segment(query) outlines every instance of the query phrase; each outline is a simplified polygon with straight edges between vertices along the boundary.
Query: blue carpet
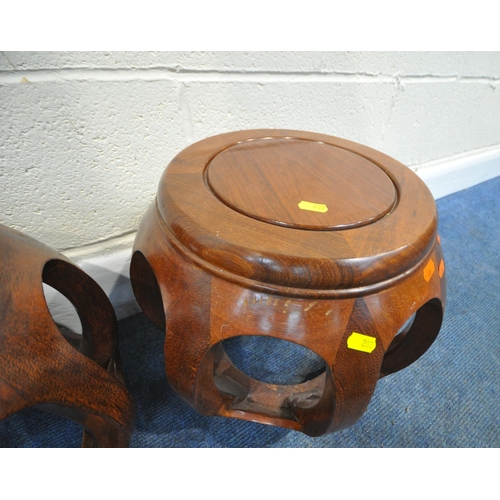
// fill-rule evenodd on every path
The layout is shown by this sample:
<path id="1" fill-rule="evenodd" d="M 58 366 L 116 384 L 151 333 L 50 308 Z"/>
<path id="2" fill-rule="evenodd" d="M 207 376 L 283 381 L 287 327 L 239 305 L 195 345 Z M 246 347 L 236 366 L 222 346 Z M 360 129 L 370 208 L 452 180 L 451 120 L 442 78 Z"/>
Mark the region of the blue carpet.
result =
<path id="1" fill-rule="evenodd" d="M 366 412 L 359 422 L 347 430 L 317 438 L 310 438 L 298 432 L 233 419 L 200 416 L 173 393 L 165 377 L 163 350 L 164 334 L 153 326 L 141 313 L 120 322 L 120 343 L 127 384 L 137 402 L 138 414 L 131 447 L 408 447 L 421 448 L 438 447 L 485 448 L 500 447 L 500 299 L 500 176 L 489 181 L 438 200 L 439 225 L 447 272 L 448 298 L 443 327 L 436 341 L 425 355 L 408 368 L 381 380 Z M 58 417 L 30 409 L 0 423 L 0 447 L 76 447 L 80 445 L 81 430 L 78 425 Z M 247 355 L 257 346 L 236 344 L 228 346 L 243 364 L 253 357 Z M 304 358 L 304 369 L 317 369 L 317 360 Z M 276 346 L 269 345 L 264 348 L 276 352 Z"/>

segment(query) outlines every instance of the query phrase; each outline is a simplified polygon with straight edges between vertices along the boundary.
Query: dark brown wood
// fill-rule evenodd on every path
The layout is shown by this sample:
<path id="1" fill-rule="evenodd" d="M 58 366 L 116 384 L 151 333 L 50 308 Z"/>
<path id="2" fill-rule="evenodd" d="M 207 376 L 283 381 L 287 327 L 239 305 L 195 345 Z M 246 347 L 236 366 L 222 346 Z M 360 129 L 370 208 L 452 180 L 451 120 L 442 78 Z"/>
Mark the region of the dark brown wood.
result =
<path id="1" fill-rule="evenodd" d="M 207 181 L 214 194 L 224 203 L 242 214 L 274 224 L 297 228 L 327 230 L 355 227 L 367 224 L 381 218 L 389 212 L 396 202 L 396 190 L 389 176 L 371 162 L 346 150 L 320 142 L 291 139 L 259 140 L 240 143 L 221 152 L 210 163 L 206 171 Z M 324 213 L 297 209 L 300 200 L 307 200 L 326 205 L 329 209 Z M 286 193 L 286 196 L 276 197 L 276 193 Z"/>
<path id="2" fill-rule="evenodd" d="M 84 431 L 82 447 L 125 447 L 129 445 L 134 419 L 134 404 L 124 384 L 117 345 L 117 323 L 115 314 L 107 297 L 97 283 L 64 256 L 20 232 L 0 224 L 0 421 L 26 408 L 33 407 L 52 412 L 82 424 Z M 82 324 L 81 339 L 74 335 L 67 335 L 56 326 L 46 304 L 42 282 L 56 289 L 74 305 Z"/>
<path id="3" fill-rule="evenodd" d="M 296 429 L 313 436 L 342 429 L 356 422 L 367 407 L 379 378 L 410 365 L 428 349 L 439 332 L 445 303 L 445 277 L 443 256 L 437 236 L 437 214 L 433 197 L 423 182 L 408 168 L 388 156 L 360 144 L 321 134 L 286 130 L 251 130 L 219 135 L 194 144 L 175 156 L 161 178 L 155 203 L 149 209 L 138 231 L 131 266 L 132 284 L 139 304 L 155 324 L 166 330 L 165 357 L 168 380 L 181 397 L 201 413 L 239 418 Z M 241 335 L 269 336 L 294 342 L 315 352 L 325 361 L 326 371 L 303 384 L 278 386 L 251 379 L 232 364 L 220 342 Z M 413 315 L 415 321 L 405 326 Z"/>

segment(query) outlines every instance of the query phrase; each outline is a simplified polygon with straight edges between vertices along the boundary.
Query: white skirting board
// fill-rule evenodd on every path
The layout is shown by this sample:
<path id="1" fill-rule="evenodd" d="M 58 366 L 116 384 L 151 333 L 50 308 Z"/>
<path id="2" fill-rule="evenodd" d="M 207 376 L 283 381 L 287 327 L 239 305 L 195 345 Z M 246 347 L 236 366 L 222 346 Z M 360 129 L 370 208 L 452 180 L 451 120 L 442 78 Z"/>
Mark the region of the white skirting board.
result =
<path id="1" fill-rule="evenodd" d="M 444 161 L 439 161 L 430 163 L 419 169 L 416 172 L 427 185 L 431 191 L 435 199 L 438 199 L 481 183 L 500 175 L 500 147 L 477 153 L 465 155 Z"/>
<path id="2" fill-rule="evenodd" d="M 102 243 L 79 249 L 74 249 L 63 253 L 77 264 L 101 286 L 111 301 L 119 320 L 140 312 L 140 308 L 135 300 L 129 277 L 129 269 L 134 233 Z M 436 199 L 452 194 L 493 178 L 500 175 L 500 148 L 496 148 L 428 164 L 420 168 L 416 172 L 428 186 Z M 81 326 L 77 315 L 71 304 L 60 294 L 44 284 L 45 293 L 48 305 L 55 322 L 75 332 L 81 332 Z"/>

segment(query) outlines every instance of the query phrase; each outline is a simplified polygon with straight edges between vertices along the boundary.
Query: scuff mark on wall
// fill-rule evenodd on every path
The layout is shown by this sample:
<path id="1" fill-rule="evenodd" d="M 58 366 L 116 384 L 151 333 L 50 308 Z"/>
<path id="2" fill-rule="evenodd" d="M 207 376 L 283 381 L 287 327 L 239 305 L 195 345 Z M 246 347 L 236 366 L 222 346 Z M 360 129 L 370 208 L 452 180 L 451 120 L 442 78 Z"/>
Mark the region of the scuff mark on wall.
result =
<path id="1" fill-rule="evenodd" d="M 396 106 L 398 102 L 398 98 L 399 94 L 405 90 L 405 87 L 401 80 L 399 76 L 396 76 L 394 83 L 394 89 L 392 94 L 387 117 L 383 125 L 381 132 L 381 136 L 380 141 L 381 147 L 383 147 L 384 139 L 388 128 L 390 123 L 391 117 Z"/>
<path id="2" fill-rule="evenodd" d="M 8 62 L 12 67 L 15 71 L 17 69 L 16 67 L 4 51 L 0 51 L 0 53 Z"/>
<path id="3" fill-rule="evenodd" d="M 188 86 L 188 84 L 182 81 L 179 85 L 179 89 L 178 96 L 181 115 L 181 124 L 186 138 L 188 143 L 192 143 L 194 141 L 193 134 L 193 116 L 188 97 L 186 90 Z"/>

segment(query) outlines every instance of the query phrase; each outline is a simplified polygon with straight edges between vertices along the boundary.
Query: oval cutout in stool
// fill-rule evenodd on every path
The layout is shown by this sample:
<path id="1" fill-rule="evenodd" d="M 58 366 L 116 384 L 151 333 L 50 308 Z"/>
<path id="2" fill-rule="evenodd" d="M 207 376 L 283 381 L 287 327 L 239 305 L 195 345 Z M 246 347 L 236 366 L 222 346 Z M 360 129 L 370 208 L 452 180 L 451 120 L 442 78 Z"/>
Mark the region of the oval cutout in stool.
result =
<path id="1" fill-rule="evenodd" d="M 434 298 L 427 302 L 417 310 L 412 321 L 405 324 L 403 330 L 398 333 L 388 348 L 385 354 L 381 369 L 380 378 L 403 369 L 413 363 L 428 350 L 438 335 L 442 323 L 444 310 L 443 302 L 439 298 Z"/>
<path id="2" fill-rule="evenodd" d="M 159 286 L 154 272 L 145 256 L 139 251 L 135 251 L 132 256 L 130 268 L 131 284 L 138 303 L 150 320 L 160 329 L 164 331 L 166 327 L 166 321 L 160 287 Z"/>
<path id="3" fill-rule="evenodd" d="M 82 326 L 80 318 L 76 309 L 72 302 L 64 295 L 55 288 L 45 283 L 42 283 L 44 294 L 48 309 L 52 317 L 55 324 L 64 336 L 69 335 L 69 336 L 80 335 L 82 334 Z"/>
<path id="4" fill-rule="evenodd" d="M 294 343 L 276 338 L 260 336 L 238 336 L 226 340 L 222 342 L 226 354 L 235 366 L 249 377 L 264 383 L 280 385 L 295 385 L 313 379 L 325 371 L 326 365 L 323 359 L 311 350 Z"/>

